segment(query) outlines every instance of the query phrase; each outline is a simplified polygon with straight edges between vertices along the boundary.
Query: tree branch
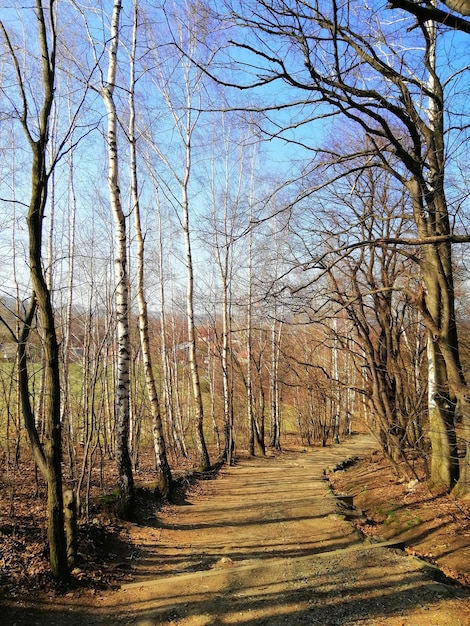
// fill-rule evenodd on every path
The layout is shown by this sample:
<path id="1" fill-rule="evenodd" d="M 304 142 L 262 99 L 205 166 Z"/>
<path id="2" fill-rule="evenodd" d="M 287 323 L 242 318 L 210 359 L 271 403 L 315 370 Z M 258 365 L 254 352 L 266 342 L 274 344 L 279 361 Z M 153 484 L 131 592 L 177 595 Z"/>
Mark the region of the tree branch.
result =
<path id="1" fill-rule="evenodd" d="M 423 22 L 431 20 L 438 22 L 450 28 L 470 34 L 470 21 L 464 19 L 451 13 L 436 8 L 429 4 L 422 5 L 411 0 L 389 0 L 388 5 L 389 9 L 401 9 L 415 16 L 419 22 Z"/>

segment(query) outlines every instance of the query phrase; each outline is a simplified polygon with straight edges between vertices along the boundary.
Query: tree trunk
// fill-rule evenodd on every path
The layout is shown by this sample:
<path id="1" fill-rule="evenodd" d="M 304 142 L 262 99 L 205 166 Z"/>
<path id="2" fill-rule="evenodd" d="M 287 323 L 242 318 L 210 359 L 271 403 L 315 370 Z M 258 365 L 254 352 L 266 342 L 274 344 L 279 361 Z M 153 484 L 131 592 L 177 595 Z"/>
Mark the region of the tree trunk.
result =
<path id="1" fill-rule="evenodd" d="M 226 260 L 225 271 L 222 276 L 223 290 L 223 310 L 222 347 L 222 368 L 223 384 L 224 406 L 224 459 L 226 463 L 231 464 L 235 445 L 233 425 L 233 393 L 231 375 L 231 367 L 229 363 L 230 348 L 229 344 L 230 334 L 230 320 L 228 306 L 228 295 L 227 272 L 228 261 Z M 225 250 L 225 254 L 228 254 L 228 250 Z"/>
<path id="2" fill-rule="evenodd" d="M 184 195 L 183 208 L 184 212 L 183 225 L 186 250 L 186 260 L 187 282 L 186 304 L 189 350 L 189 360 L 195 415 L 195 430 L 196 440 L 199 456 L 199 470 L 204 472 L 210 470 L 210 461 L 204 434 L 204 414 L 199 372 L 197 358 L 197 344 L 195 328 L 193 295 L 194 287 L 194 281 L 191 248 L 189 225 L 189 215 L 186 189 Z"/>
<path id="3" fill-rule="evenodd" d="M 166 449 L 159 400 L 152 366 L 147 305 L 144 286 L 144 271 L 145 251 L 140 216 L 140 208 L 137 173 L 137 164 L 135 126 L 135 104 L 134 100 L 135 82 L 135 63 L 136 41 L 138 21 L 138 2 L 134 0 L 134 23 L 133 40 L 130 66 L 131 70 L 130 87 L 129 91 L 130 107 L 129 135 L 130 145 L 131 188 L 137 244 L 137 285 L 136 290 L 139 309 L 139 329 L 144 371 L 153 424 L 154 446 L 158 478 L 158 491 L 163 499 L 169 499 L 172 483 L 172 476 L 166 453 Z"/>
<path id="4" fill-rule="evenodd" d="M 69 568 L 72 569 L 75 565 L 77 553 L 77 505 L 74 491 L 70 489 L 64 492 L 65 531 L 66 537 L 67 560 Z"/>
<path id="5" fill-rule="evenodd" d="M 181 412 L 177 406 L 178 402 L 178 391 L 175 387 L 173 373 L 168 352 L 167 329 L 166 300 L 164 259 L 164 249 L 162 215 L 162 211 L 157 190 L 156 194 L 157 214 L 159 233 L 158 249 L 159 267 L 160 297 L 161 303 L 160 322 L 161 354 L 163 385 L 163 392 L 164 404 L 166 411 L 166 421 L 168 429 L 171 433 L 171 437 L 176 454 L 185 458 L 188 456 L 182 427 Z"/>
<path id="6" fill-rule="evenodd" d="M 55 84 L 56 39 L 55 8 L 52 1 L 48 4 L 48 21 L 40 0 L 35 0 L 35 9 L 38 31 L 38 41 L 41 58 L 43 97 L 39 113 L 35 140 L 29 127 L 28 108 L 21 68 L 3 23 L 0 20 L 0 27 L 13 63 L 22 100 L 23 109 L 20 118 L 24 133 L 32 151 L 31 182 L 31 194 L 27 218 L 29 245 L 29 266 L 33 291 L 28 311 L 22 326 L 18 343 L 18 356 L 21 400 L 23 414 L 35 461 L 47 483 L 48 536 L 50 564 L 53 576 L 59 580 L 66 580 L 69 574 L 66 551 L 62 485 L 62 466 L 60 402 L 59 352 L 51 296 L 43 269 L 42 248 L 43 225 L 48 189 L 48 175 L 45 162 L 48 143 Z M 43 339 L 44 371 L 44 438 L 42 443 L 36 427 L 35 418 L 30 399 L 26 352 L 26 346 L 37 306 Z"/>
<path id="7" fill-rule="evenodd" d="M 277 307 L 275 303 L 274 312 L 274 317 L 271 330 L 271 378 L 270 382 L 271 390 L 271 427 L 270 446 L 277 450 L 281 450 L 280 435 L 280 405 L 279 382 L 279 369 L 280 347 L 282 328 L 282 322 L 277 320 Z"/>
<path id="8" fill-rule="evenodd" d="M 113 95 L 117 69 L 117 55 L 119 39 L 119 26 L 121 7 L 121 0 L 114 0 L 108 54 L 108 72 L 106 82 L 101 91 L 107 114 L 108 182 L 108 186 L 115 227 L 116 256 L 115 261 L 115 278 L 116 282 L 115 295 L 117 338 L 117 372 L 115 405 L 116 409 L 116 459 L 118 471 L 119 493 L 119 514 L 123 517 L 130 517 L 134 502 L 134 484 L 131 459 L 129 451 L 130 409 L 130 341 L 128 317 L 129 308 L 126 219 L 122 209 L 119 182 L 117 135 L 117 114 Z"/>
<path id="9" fill-rule="evenodd" d="M 186 311 L 188 332 L 189 354 L 189 360 L 195 415 L 195 427 L 196 443 L 199 455 L 199 471 L 206 471 L 210 470 L 210 460 L 205 440 L 204 429 L 204 413 L 199 371 L 197 357 L 197 342 L 195 326 L 194 303 L 194 278 L 189 219 L 189 206 L 188 189 L 191 166 L 191 135 L 192 131 L 191 116 L 191 107 L 186 112 L 185 147 L 185 171 L 181 186 L 182 197 L 183 227 L 186 257 L 187 288 L 186 293 Z"/>
<path id="10" fill-rule="evenodd" d="M 443 360 L 437 345 L 433 341 L 432 336 L 428 335 L 428 400 L 429 422 L 429 437 L 432 448 L 430 482 L 432 487 L 450 490 L 459 477 L 459 467 L 456 452 L 456 443 L 455 430 L 453 422 L 453 408 L 445 391 L 447 379 Z"/>

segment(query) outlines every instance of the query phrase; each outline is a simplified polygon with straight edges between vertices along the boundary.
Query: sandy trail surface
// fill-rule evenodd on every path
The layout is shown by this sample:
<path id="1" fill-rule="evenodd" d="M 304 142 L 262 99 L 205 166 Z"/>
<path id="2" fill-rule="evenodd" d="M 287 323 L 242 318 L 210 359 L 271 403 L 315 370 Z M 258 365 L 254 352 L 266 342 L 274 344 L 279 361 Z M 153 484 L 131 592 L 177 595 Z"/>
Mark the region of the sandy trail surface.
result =
<path id="1" fill-rule="evenodd" d="M 135 525 L 130 530 L 132 542 L 140 547 L 130 560 L 132 581 L 118 590 L 87 595 L 78 599 L 73 595 L 47 602 L 6 609 L 7 624 L 87 626 L 109 624 L 148 626 L 164 625 L 193 626 L 234 624 L 253 625 L 302 624 L 368 626 L 447 626 L 470 625 L 470 600 L 468 594 L 448 584 L 439 572 L 392 545 L 365 542 L 348 520 L 349 513 L 332 493 L 324 474 L 325 468 L 350 457 L 369 453 L 375 446 L 366 436 L 356 436 L 349 442 L 332 447 L 305 452 L 300 449 L 260 458 L 239 458 L 235 466 L 222 469 L 217 479 L 206 483 L 203 489 L 189 494 L 184 503 L 163 508 L 150 525 Z"/>

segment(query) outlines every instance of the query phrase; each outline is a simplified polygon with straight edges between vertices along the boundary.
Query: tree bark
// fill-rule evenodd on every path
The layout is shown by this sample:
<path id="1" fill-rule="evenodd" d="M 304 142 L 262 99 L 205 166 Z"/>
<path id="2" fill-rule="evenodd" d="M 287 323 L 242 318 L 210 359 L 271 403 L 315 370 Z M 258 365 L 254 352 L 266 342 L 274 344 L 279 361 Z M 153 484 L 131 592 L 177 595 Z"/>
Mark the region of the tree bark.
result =
<path id="1" fill-rule="evenodd" d="M 41 0 L 35 0 L 35 8 L 38 31 L 38 40 L 41 57 L 43 96 L 39 112 L 37 139 L 33 137 L 28 120 L 29 109 L 21 69 L 4 25 L 1 21 L 0 28 L 6 42 L 15 70 L 22 103 L 21 123 L 32 152 L 31 179 L 31 193 L 27 218 L 29 245 L 29 266 L 33 291 L 28 311 L 19 337 L 18 354 L 21 400 L 23 414 L 35 461 L 47 483 L 47 499 L 49 556 L 52 575 L 59 580 L 66 580 L 69 575 L 66 548 L 62 484 L 62 458 L 61 439 L 59 353 L 51 296 L 42 266 L 42 237 L 49 178 L 46 166 L 46 153 L 48 144 L 51 113 L 54 98 L 56 59 L 56 31 L 54 1 L 48 5 L 49 27 Z M 27 366 L 26 347 L 36 306 L 38 311 L 43 339 L 44 369 L 44 438 L 42 442 L 36 428 L 35 417 L 29 394 L 29 379 Z"/>
<path id="2" fill-rule="evenodd" d="M 199 464 L 198 469 L 203 472 L 210 470 L 210 460 L 205 440 L 204 429 L 204 413 L 199 371 L 197 356 L 197 341 L 195 328 L 194 309 L 194 280 L 189 223 L 189 210 L 186 185 L 182 187 L 183 195 L 183 226 L 186 254 L 187 291 L 186 292 L 186 310 L 188 334 L 189 352 L 189 359 L 195 415 L 195 428 L 196 442 L 199 455 Z M 189 176 L 189 165 L 187 171 L 187 176 Z M 186 150 L 189 151 L 189 142 Z M 189 153 L 187 156 L 189 160 Z"/>
<path id="3" fill-rule="evenodd" d="M 134 222 L 137 244 L 137 284 L 136 288 L 139 311 L 139 330 L 145 378 L 153 424 L 154 448 L 158 478 L 157 489 L 163 499 L 168 499 L 171 493 L 172 477 L 167 457 L 160 406 L 152 364 L 147 304 L 145 296 L 144 266 L 145 258 L 145 249 L 140 216 L 139 189 L 138 185 L 135 122 L 135 57 L 137 41 L 138 15 L 138 1 L 134 0 L 134 25 L 130 67 L 131 71 L 129 92 L 130 114 L 129 126 L 131 190 L 134 215 Z"/>
<path id="4" fill-rule="evenodd" d="M 119 40 L 119 27 L 121 8 L 121 0 L 115 0 L 113 6 L 108 54 L 108 70 L 106 82 L 102 87 L 101 93 L 107 111 L 108 186 L 115 227 L 116 256 L 115 261 L 115 279 L 116 283 L 115 294 L 117 338 L 117 368 L 115 406 L 116 410 L 116 459 L 119 479 L 119 514 L 123 517 L 130 517 L 134 503 L 134 484 L 129 447 L 130 413 L 130 341 L 128 316 L 129 312 L 129 289 L 128 282 L 126 218 L 122 209 L 119 182 L 119 167 L 117 137 L 117 115 L 114 97 L 114 92 L 117 69 L 117 56 Z"/>

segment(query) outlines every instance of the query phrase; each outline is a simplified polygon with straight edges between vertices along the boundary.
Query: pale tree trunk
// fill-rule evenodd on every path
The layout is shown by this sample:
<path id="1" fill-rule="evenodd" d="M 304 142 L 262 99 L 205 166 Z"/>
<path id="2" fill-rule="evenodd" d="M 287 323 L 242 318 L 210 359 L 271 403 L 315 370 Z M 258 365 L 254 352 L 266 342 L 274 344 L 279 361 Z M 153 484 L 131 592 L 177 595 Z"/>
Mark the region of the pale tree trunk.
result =
<path id="1" fill-rule="evenodd" d="M 247 364 L 246 387 L 247 414 L 248 428 L 248 443 L 250 455 L 255 456 L 255 419 L 253 389 L 253 367 L 252 363 L 253 343 L 252 320 L 253 276 L 252 272 L 253 258 L 252 250 L 253 244 L 253 237 L 252 230 L 250 228 L 248 246 L 248 283 L 247 306 L 247 312 L 246 317 L 247 323 L 246 344 Z M 252 206 L 250 202 L 250 208 L 252 211 Z M 262 452 L 265 452 L 264 447 Z"/>
<path id="2" fill-rule="evenodd" d="M 221 358 L 223 391 L 224 435 L 224 448 L 223 459 L 226 463 L 231 464 L 235 443 L 233 425 L 233 391 L 231 383 L 231 369 L 230 358 L 231 348 L 230 344 L 231 328 L 231 324 L 229 308 L 229 289 L 230 243 L 227 239 L 221 247 L 216 242 L 216 252 L 221 276 L 222 290 L 222 335 Z M 217 231 L 217 223 L 214 224 L 215 231 Z M 224 219 L 226 227 L 226 213 Z M 220 252 L 222 247 L 223 253 Z"/>
<path id="3" fill-rule="evenodd" d="M 283 317 L 283 306 L 279 308 L 277 296 L 274 294 L 271 313 L 270 341 L 271 347 L 270 380 L 271 408 L 271 422 L 270 447 L 281 450 L 281 423 L 280 388 L 279 374 L 280 354 L 283 326 L 282 315 Z M 270 280 L 275 280 L 278 275 L 282 261 L 282 242 L 277 231 L 280 225 L 278 219 L 272 221 L 271 239 L 272 250 L 274 256 L 271 262 L 272 266 Z"/>
<path id="4" fill-rule="evenodd" d="M 254 278 L 253 271 L 253 227 L 250 227 L 248 238 L 248 283 L 247 306 L 247 313 L 246 317 L 247 323 L 246 345 L 247 361 L 246 392 L 249 447 L 249 451 L 251 455 L 255 455 L 255 449 L 264 456 L 266 452 L 264 437 L 264 421 L 260 430 L 258 426 L 255 408 L 255 403 L 253 385 L 253 285 Z M 254 221 L 255 185 L 255 166 L 256 150 L 253 150 L 250 168 L 250 188 L 249 192 L 250 220 L 251 225 Z M 264 415 L 260 416 L 264 420 Z"/>
<path id="5" fill-rule="evenodd" d="M 183 176 L 181 180 L 181 205 L 183 217 L 182 221 L 185 249 L 185 260 L 187 281 L 186 300 L 186 309 L 189 347 L 189 362 L 192 385 L 192 390 L 194 403 L 196 443 L 199 455 L 199 471 L 206 471 L 210 470 L 210 459 L 205 440 L 204 429 L 204 412 L 197 353 L 197 343 L 194 306 L 194 273 L 189 215 L 189 185 L 192 162 L 191 142 L 195 125 L 192 113 L 192 98 L 190 81 L 188 76 L 186 82 L 186 109 L 184 114 L 185 120 L 182 132 L 185 156 Z"/>
<path id="6" fill-rule="evenodd" d="M 278 307 L 277 297 L 274 296 L 273 301 L 271 330 L 270 328 L 271 340 L 271 365 L 270 380 L 271 402 L 271 424 L 270 447 L 280 450 L 281 446 L 280 438 L 281 434 L 280 413 L 280 398 L 279 373 L 280 351 L 283 325 Z M 272 273 L 275 278 L 278 275 L 281 256 L 281 243 L 276 232 L 278 225 L 277 220 L 273 220 L 273 245 L 275 256 L 273 260 L 273 266 Z"/>
<path id="7" fill-rule="evenodd" d="M 182 215 L 181 221 L 183 233 L 185 252 L 186 286 L 186 317 L 189 351 L 189 364 L 194 414 L 194 424 L 196 444 L 199 456 L 199 471 L 206 471 L 210 469 L 210 461 L 204 434 L 204 413 L 197 352 L 197 343 L 194 304 L 194 274 L 190 224 L 189 215 L 189 186 L 192 156 L 191 142 L 194 126 L 192 115 L 191 93 L 189 79 L 187 79 L 186 88 L 186 109 L 182 118 L 178 117 L 176 109 L 171 111 L 179 128 L 179 133 L 184 145 L 184 151 L 183 172 L 181 177 L 157 147 L 155 148 L 160 157 L 165 163 L 176 179 L 180 188 L 181 196 L 180 204 Z"/>
<path id="8" fill-rule="evenodd" d="M 171 175 L 179 190 L 179 200 L 175 202 L 177 195 L 176 190 L 171 190 L 167 197 L 176 204 L 183 233 L 185 253 L 186 287 L 186 316 L 189 352 L 189 366 L 193 405 L 195 441 L 199 457 L 199 469 L 206 472 L 211 466 L 204 433 L 204 410 L 199 371 L 194 303 L 194 271 L 192 247 L 192 226 L 190 222 L 190 186 L 193 151 L 192 145 L 201 110 L 201 103 L 195 101 L 201 98 L 203 73 L 191 60 L 198 42 L 198 35 L 202 39 L 205 33 L 195 31 L 202 23 L 193 24 L 193 7 L 188 3 L 185 19 L 172 14 L 173 7 L 166 5 L 164 9 L 168 26 L 180 49 L 189 49 L 189 55 L 167 58 L 163 64 L 157 45 L 153 69 L 157 75 L 156 83 L 172 118 L 176 138 L 171 143 L 173 149 L 181 151 L 172 162 L 174 155 L 172 151 L 164 152 L 157 141 L 152 141 L 152 147 Z M 175 76 L 179 77 L 175 83 Z"/>
<path id="9" fill-rule="evenodd" d="M 340 375 L 339 368 L 338 332 L 338 321 L 336 316 L 333 317 L 333 342 L 331 358 L 332 360 L 331 366 L 332 376 L 332 387 L 331 391 L 332 399 L 332 433 L 334 443 L 339 443 L 340 416 L 341 414 L 341 396 L 339 386 Z"/>
<path id="10" fill-rule="evenodd" d="M 195 430 L 196 440 L 199 456 L 199 471 L 206 471 L 210 470 L 210 461 L 204 434 L 204 413 L 197 352 L 197 342 L 194 307 L 194 274 L 189 213 L 189 200 L 188 189 L 192 162 L 191 141 L 194 128 L 194 123 L 192 119 L 192 101 L 189 78 L 186 86 L 187 92 L 187 99 L 185 115 L 185 127 L 183 131 L 183 135 L 185 150 L 185 166 L 181 187 L 181 204 L 183 216 L 182 222 L 185 248 L 185 260 L 187 281 L 186 302 L 186 309 L 189 347 L 189 360 L 195 416 Z"/>
<path id="11" fill-rule="evenodd" d="M 282 331 L 282 321 L 277 319 L 277 303 L 275 303 L 273 314 L 273 319 L 271 329 L 271 378 L 270 382 L 271 392 L 271 431 L 270 446 L 278 450 L 281 449 L 280 437 L 281 433 L 280 408 L 279 368 Z"/>
<path id="12" fill-rule="evenodd" d="M 187 281 L 186 304 L 189 350 L 189 360 L 195 416 L 195 428 L 196 440 L 199 456 L 199 471 L 206 471 L 210 469 L 210 461 L 204 434 L 204 413 L 199 371 L 197 357 L 197 341 L 195 325 L 194 302 L 194 279 L 189 221 L 189 214 L 188 185 L 190 169 L 190 137 L 187 135 L 186 152 L 186 171 L 183 183 L 182 190 L 183 228 L 186 253 L 186 265 Z M 188 129 L 190 124 L 188 119 Z"/>
<path id="13" fill-rule="evenodd" d="M 170 432 L 176 454 L 186 458 L 188 456 L 182 427 L 181 412 L 179 408 L 178 391 L 174 383 L 174 377 L 170 361 L 167 337 L 166 296 L 165 283 L 164 250 L 162 212 L 157 189 L 156 194 L 157 214 L 159 233 L 158 253 L 159 263 L 160 301 L 161 306 L 160 319 L 161 355 L 162 366 L 163 388 L 164 405 L 166 409 L 167 427 Z"/>
<path id="14" fill-rule="evenodd" d="M 354 366 L 353 345 L 354 345 L 353 336 L 353 329 L 348 329 L 347 342 L 348 347 L 347 351 L 345 369 L 346 367 L 346 397 L 345 416 L 343 428 L 343 435 L 348 436 L 352 435 L 352 417 L 355 413 L 355 395 L 353 390 L 356 384 L 356 380 L 357 372 Z"/>
<path id="15" fill-rule="evenodd" d="M 115 227 L 115 277 L 116 283 L 115 294 L 117 345 L 116 399 L 116 459 L 119 479 L 119 512 L 124 518 L 130 515 L 134 502 L 134 483 L 129 448 L 130 406 L 130 341 L 128 315 L 129 307 L 126 218 L 122 209 L 119 180 L 117 137 L 117 116 L 114 95 L 117 67 L 117 57 L 119 38 L 119 27 L 121 8 L 121 0 L 114 0 L 108 51 L 108 69 L 106 81 L 100 90 L 107 111 L 108 186 Z"/>
<path id="16" fill-rule="evenodd" d="M 204 434 L 204 412 L 197 353 L 197 343 L 194 304 L 194 273 L 192 247 L 192 237 L 190 221 L 190 203 L 189 190 L 192 162 L 192 141 L 199 114 L 194 112 L 199 106 L 194 106 L 193 99 L 199 88 L 200 77 L 195 78 L 194 85 L 191 80 L 192 64 L 187 58 L 180 61 L 182 67 L 176 67 L 182 72 L 181 84 L 176 85 L 182 92 L 179 108 L 172 98 L 171 86 L 173 79 L 164 74 L 161 59 L 157 55 L 155 65 L 159 73 L 158 79 L 160 83 L 158 87 L 173 119 L 176 133 L 180 141 L 181 154 L 175 165 L 171 160 L 172 154 L 165 153 L 155 141 L 151 144 L 159 158 L 165 165 L 179 188 L 180 196 L 178 207 L 183 234 L 185 252 L 186 288 L 186 301 L 185 305 L 189 352 L 189 362 L 194 418 L 194 434 L 199 457 L 199 470 L 204 471 L 210 470 L 210 461 Z M 185 39 L 178 23 L 178 37 Z M 172 203 L 177 196 L 171 193 Z"/>
<path id="17" fill-rule="evenodd" d="M 239 155 L 240 159 L 237 184 L 233 186 L 230 174 L 232 169 L 230 144 L 231 138 L 230 127 L 226 125 L 226 116 L 221 118 L 221 126 L 222 138 L 216 137 L 216 142 L 212 151 L 212 173 L 211 177 L 212 197 L 212 222 L 215 256 L 219 271 L 222 290 L 222 341 L 220 358 L 222 373 L 224 430 L 224 448 L 223 459 L 226 463 L 231 464 L 235 445 L 234 432 L 234 423 L 232 367 L 231 326 L 230 301 L 233 266 L 233 248 L 235 241 L 235 232 L 238 206 L 241 198 L 244 167 L 243 148 Z M 223 162 L 223 198 L 221 203 L 217 181 L 221 162 Z M 219 216 L 219 206 L 223 204 L 223 214 Z M 223 148 L 220 154 L 217 149 L 221 143 Z"/>
<path id="18" fill-rule="evenodd" d="M 64 515 L 62 485 L 62 464 L 60 406 L 59 351 L 50 292 L 42 266 L 42 234 L 48 188 L 48 174 L 46 170 L 46 156 L 52 107 L 54 98 L 56 51 L 56 31 L 54 2 L 50 2 L 47 10 L 49 25 L 41 0 L 36 0 L 35 5 L 43 84 L 43 97 L 39 112 L 37 139 L 31 134 L 28 118 L 29 111 L 21 69 L 4 25 L 0 20 L 0 27 L 16 72 L 17 82 L 22 103 L 21 123 L 32 152 L 31 181 L 31 194 L 27 218 L 29 242 L 29 264 L 33 291 L 28 311 L 21 330 L 18 345 L 18 357 L 22 410 L 35 461 L 47 483 L 48 536 L 50 565 L 54 577 L 60 580 L 66 580 L 69 574 L 64 525 Z M 30 399 L 26 347 L 36 307 L 39 313 L 39 318 L 43 335 L 45 396 L 44 401 L 44 442 L 40 440 Z"/>
<path id="19" fill-rule="evenodd" d="M 130 62 L 130 84 L 129 93 L 130 113 L 129 130 L 130 152 L 130 168 L 132 203 L 134 214 L 134 223 L 137 245 L 137 279 L 136 292 L 139 309 L 139 330 L 145 378 L 150 405 L 153 424 L 154 447 L 158 477 L 157 487 L 162 498 L 169 499 L 172 483 L 172 477 L 170 467 L 168 463 L 159 400 L 152 366 L 147 305 L 145 296 L 144 273 L 145 250 L 141 224 L 137 171 L 135 123 L 135 57 L 137 42 L 138 14 L 138 2 L 134 0 L 134 25 L 132 47 Z"/>
<path id="20" fill-rule="evenodd" d="M 458 478 L 459 472 L 458 461 L 455 455 L 456 451 L 453 412 L 449 399 L 440 394 L 447 388 L 447 375 L 445 363 L 440 352 L 438 344 L 434 343 L 432 333 L 428 330 L 427 354 L 428 358 L 428 395 L 429 437 L 432 449 L 430 479 L 433 486 L 450 489 Z M 430 286 L 427 290 L 427 306 L 433 319 L 438 320 L 440 316 L 441 302 L 440 289 L 433 276 L 434 272 L 439 272 L 433 250 L 425 250 L 424 254 L 426 261 L 422 264 L 425 284 Z M 425 26 L 429 35 L 429 52 L 428 56 L 431 72 L 428 79 L 430 93 L 435 93 L 436 87 L 434 77 L 436 62 L 436 25 L 432 22 L 427 22 Z M 434 99 L 430 97 L 428 101 L 428 116 L 431 127 L 435 130 L 434 121 L 438 113 Z M 423 224 L 420 234 L 426 236 L 426 231 Z M 415 215 L 421 203 L 416 202 Z"/>
<path id="21" fill-rule="evenodd" d="M 215 350 L 210 337 L 208 337 L 207 346 L 207 377 L 209 382 L 210 398 L 210 416 L 218 453 L 220 456 L 221 449 L 221 445 L 219 429 L 217 421 L 217 415 L 216 400 L 217 396 L 216 385 L 217 374 Z M 216 329 L 217 318 L 214 314 L 214 326 Z M 218 336 L 216 331 L 214 328 L 215 335 Z"/>
<path id="22" fill-rule="evenodd" d="M 68 183 L 69 189 L 69 246 L 68 253 L 69 263 L 67 293 L 68 297 L 66 306 L 64 324 L 64 331 L 62 351 L 63 369 L 63 399 L 61 413 L 61 419 L 62 427 L 66 429 L 67 437 L 66 442 L 71 472 L 71 476 L 75 479 L 75 463 L 76 459 L 75 446 L 75 435 L 74 424 L 71 412 L 70 397 L 71 386 L 70 385 L 70 353 L 72 345 L 72 333 L 73 295 L 74 291 L 75 247 L 76 197 L 75 193 L 73 172 L 74 168 L 73 151 L 71 148 L 68 155 L 69 175 L 69 179 Z"/>
<path id="23" fill-rule="evenodd" d="M 224 433 L 225 437 L 224 456 L 225 463 L 231 464 L 235 445 L 233 419 L 234 421 L 233 410 L 233 393 L 231 381 L 231 367 L 229 363 L 230 347 L 229 345 L 230 339 L 231 328 L 228 305 L 228 286 L 225 278 L 223 281 L 223 309 L 222 332 L 222 366 L 223 384 L 224 406 Z"/>

